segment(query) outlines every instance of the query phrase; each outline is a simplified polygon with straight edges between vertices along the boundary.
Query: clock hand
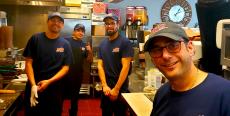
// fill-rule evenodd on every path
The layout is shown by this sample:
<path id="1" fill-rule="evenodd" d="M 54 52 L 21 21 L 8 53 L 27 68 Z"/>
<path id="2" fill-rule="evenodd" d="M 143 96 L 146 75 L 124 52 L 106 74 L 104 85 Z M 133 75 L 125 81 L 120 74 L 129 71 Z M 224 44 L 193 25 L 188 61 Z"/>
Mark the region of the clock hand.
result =
<path id="1" fill-rule="evenodd" d="M 180 7 L 178 10 L 174 15 L 175 16 L 177 16 L 177 14 L 181 13 Z"/>

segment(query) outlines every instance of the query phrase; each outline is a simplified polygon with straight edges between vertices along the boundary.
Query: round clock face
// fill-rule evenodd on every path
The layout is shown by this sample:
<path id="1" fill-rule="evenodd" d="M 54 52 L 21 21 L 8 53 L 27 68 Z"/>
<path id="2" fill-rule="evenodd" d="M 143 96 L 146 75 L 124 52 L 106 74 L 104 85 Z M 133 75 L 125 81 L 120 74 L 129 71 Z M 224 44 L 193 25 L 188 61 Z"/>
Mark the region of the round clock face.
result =
<path id="1" fill-rule="evenodd" d="M 183 20 L 185 13 L 184 9 L 182 9 L 184 8 L 179 5 L 176 5 L 172 7 L 169 11 L 169 17 L 171 21 L 175 22 L 179 22 Z"/>
<path id="2" fill-rule="evenodd" d="M 191 6 L 189 4 L 186 0 L 167 0 L 162 7 L 161 12 L 161 18 L 162 22 L 174 22 L 181 25 L 185 26 L 190 22 L 192 14 Z"/>

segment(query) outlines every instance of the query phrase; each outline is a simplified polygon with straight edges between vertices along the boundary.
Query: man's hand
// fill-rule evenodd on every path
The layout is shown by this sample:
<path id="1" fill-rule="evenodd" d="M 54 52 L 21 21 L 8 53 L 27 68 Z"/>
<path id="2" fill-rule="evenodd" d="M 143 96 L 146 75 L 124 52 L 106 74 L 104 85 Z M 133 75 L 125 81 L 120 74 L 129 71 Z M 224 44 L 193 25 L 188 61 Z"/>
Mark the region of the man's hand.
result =
<path id="1" fill-rule="evenodd" d="M 38 90 L 39 92 L 43 92 L 48 86 L 50 84 L 49 80 L 43 80 L 39 82 L 38 85 Z"/>
<path id="2" fill-rule="evenodd" d="M 38 103 L 37 99 L 38 97 L 37 91 L 38 89 L 37 85 L 33 85 L 31 88 L 31 90 L 30 103 L 31 107 L 35 107 Z"/>
<path id="3" fill-rule="evenodd" d="M 114 101 L 118 98 L 119 92 L 120 91 L 114 88 L 110 91 L 110 96 L 109 96 L 111 101 Z"/>
<path id="4" fill-rule="evenodd" d="M 88 51 L 92 51 L 92 49 L 89 42 L 87 42 L 85 47 L 86 47 L 87 52 Z"/>
<path id="5" fill-rule="evenodd" d="M 103 86 L 103 92 L 105 96 L 110 96 L 110 94 L 111 88 L 108 86 Z"/>

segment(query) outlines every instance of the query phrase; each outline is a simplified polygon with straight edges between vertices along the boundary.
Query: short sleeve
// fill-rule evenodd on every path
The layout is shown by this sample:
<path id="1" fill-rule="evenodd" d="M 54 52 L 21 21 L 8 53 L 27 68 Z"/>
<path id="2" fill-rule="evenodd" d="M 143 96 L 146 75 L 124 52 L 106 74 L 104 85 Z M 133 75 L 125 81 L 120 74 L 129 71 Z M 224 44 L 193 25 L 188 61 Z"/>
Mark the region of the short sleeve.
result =
<path id="1" fill-rule="evenodd" d="M 28 41 L 23 53 L 23 56 L 26 57 L 30 57 L 34 59 L 36 56 L 35 57 L 36 52 L 36 48 L 37 44 L 36 46 L 36 42 L 35 38 L 36 40 L 35 36 L 32 36 Z"/>
<path id="2" fill-rule="evenodd" d="M 133 57 L 134 56 L 134 52 L 131 42 L 129 40 L 125 40 L 124 42 L 123 40 L 122 51 L 122 56 L 123 58 L 128 57 Z"/>
<path id="3" fill-rule="evenodd" d="M 65 65 L 69 65 L 73 63 L 73 55 L 71 47 L 69 42 L 66 40 L 65 49 L 66 49 L 65 52 L 65 56 L 64 63 Z"/>

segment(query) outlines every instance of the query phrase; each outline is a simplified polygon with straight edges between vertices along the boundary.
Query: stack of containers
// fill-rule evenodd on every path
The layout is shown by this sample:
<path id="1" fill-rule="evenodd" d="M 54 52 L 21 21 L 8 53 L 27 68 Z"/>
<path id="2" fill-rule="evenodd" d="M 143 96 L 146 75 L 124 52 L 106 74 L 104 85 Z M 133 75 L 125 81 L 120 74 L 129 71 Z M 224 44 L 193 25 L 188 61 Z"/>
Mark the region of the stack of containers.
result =
<path id="1" fill-rule="evenodd" d="M 108 4 L 101 2 L 95 2 L 94 4 L 93 2 L 92 8 L 93 6 L 92 21 L 92 36 L 105 36 L 105 29 L 103 20 L 106 15 L 107 15 L 106 13 L 108 8 Z"/>
<path id="2" fill-rule="evenodd" d="M 8 48 L 12 48 L 13 46 L 13 27 L 11 26 L 7 26 L 7 21 L 6 12 L 2 11 L 0 11 L 0 50 L 4 50 Z"/>

